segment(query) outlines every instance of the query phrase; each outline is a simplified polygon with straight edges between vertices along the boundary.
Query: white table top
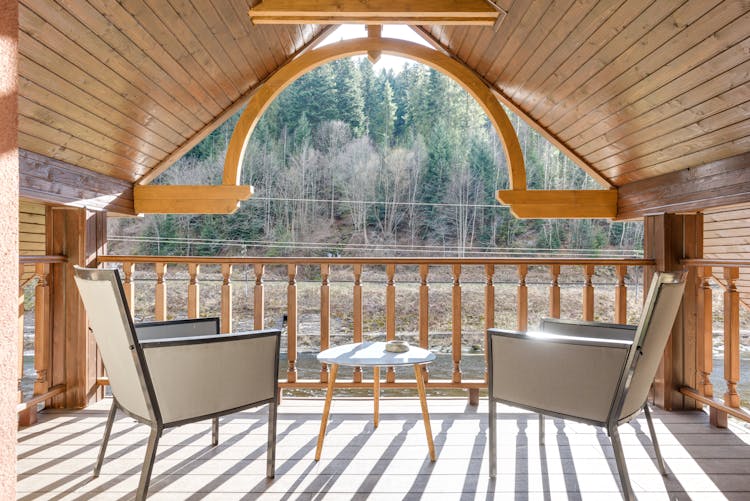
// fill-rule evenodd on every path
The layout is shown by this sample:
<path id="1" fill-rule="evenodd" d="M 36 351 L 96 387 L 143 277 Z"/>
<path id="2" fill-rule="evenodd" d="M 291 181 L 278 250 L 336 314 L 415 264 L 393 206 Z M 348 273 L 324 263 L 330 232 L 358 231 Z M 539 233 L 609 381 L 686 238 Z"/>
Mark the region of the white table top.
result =
<path id="1" fill-rule="evenodd" d="M 365 367 L 411 365 L 431 362 L 436 358 L 435 354 L 425 349 L 411 345 L 409 351 L 401 353 L 386 352 L 385 347 L 385 342 L 366 342 L 343 345 L 331 348 L 320 353 L 317 357 L 319 362 L 348 366 L 358 366 Z"/>

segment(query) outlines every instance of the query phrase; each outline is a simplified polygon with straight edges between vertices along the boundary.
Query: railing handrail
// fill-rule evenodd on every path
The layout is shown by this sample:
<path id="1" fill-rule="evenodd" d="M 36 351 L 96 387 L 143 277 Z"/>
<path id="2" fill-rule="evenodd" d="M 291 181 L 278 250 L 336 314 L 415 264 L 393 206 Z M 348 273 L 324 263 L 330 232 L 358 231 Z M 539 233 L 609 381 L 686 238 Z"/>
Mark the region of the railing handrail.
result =
<path id="1" fill-rule="evenodd" d="M 292 264 L 301 265 L 331 264 L 348 265 L 358 264 L 381 265 L 391 264 L 402 265 L 451 265 L 455 264 L 468 265 L 484 265 L 488 264 L 507 265 L 527 264 L 531 266 L 538 265 L 553 265 L 557 264 L 565 266 L 588 265 L 606 266 L 611 265 L 644 266 L 650 266 L 655 264 L 655 260 L 642 258 L 514 258 L 438 257 L 256 257 L 153 256 L 135 255 L 107 255 L 98 257 L 99 262 L 160 263 L 183 264 L 251 264 L 282 265 Z"/>
<path id="2" fill-rule="evenodd" d="M 716 267 L 750 267 L 750 260 L 742 259 L 713 259 L 709 258 L 698 259 L 692 258 L 694 259 L 684 259 L 680 261 L 681 264 L 688 267 L 701 267 L 705 266 Z"/>
<path id="3" fill-rule="evenodd" d="M 63 255 L 20 255 L 19 258 L 19 264 L 48 264 L 63 263 L 67 262 L 67 257 Z"/>

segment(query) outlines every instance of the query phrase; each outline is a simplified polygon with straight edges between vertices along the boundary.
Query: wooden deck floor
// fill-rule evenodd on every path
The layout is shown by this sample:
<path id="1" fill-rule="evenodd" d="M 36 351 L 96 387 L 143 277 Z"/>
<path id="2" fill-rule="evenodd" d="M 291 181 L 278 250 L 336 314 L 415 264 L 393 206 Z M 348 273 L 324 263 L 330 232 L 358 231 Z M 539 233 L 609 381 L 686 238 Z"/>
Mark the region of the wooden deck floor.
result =
<path id="1" fill-rule="evenodd" d="M 546 446 L 539 447 L 537 416 L 502 406 L 500 417 L 498 478 L 493 483 L 488 475 L 487 418 L 486 399 L 476 409 L 467 405 L 464 399 L 433 399 L 429 400 L 438 459 L 434 464 L 429 462 L 418 399 L 382 399 L 380 427 L 373 429 L 370 400 L 334 400 L 323 456 L 318 464 L 313 459 L 323 400 L 315 399 L 285 399 L 279 410 L 276 479 L 265 480 L 266 409 L 262 408 L 222 418 L 220 446 L 211 448 L 209 423 L 192 424 L 166 431 L 159 446 L 149 499 L 441 499 L 619 499 L 614 457 L 605 433 L 593 427 L 557 420 L 547 420 Z M 19 432 L 18 457 L 18 498 L 23 499 L 130 499 L 136 487 L 148 429 L 119 414 L 100 478 L 90 478 L 110 401 L 106 400 L 83 411 L 42 413 L 39 424 Z M 655 423 L 670 475 L 664 479 L 657 471 L 644 419 L 620 428 L 628 465 L 637 499 L 750 499 L 750 429 L 734 422 L 727 431 L 709 428 L 705 413 L 655 413 Z"/>

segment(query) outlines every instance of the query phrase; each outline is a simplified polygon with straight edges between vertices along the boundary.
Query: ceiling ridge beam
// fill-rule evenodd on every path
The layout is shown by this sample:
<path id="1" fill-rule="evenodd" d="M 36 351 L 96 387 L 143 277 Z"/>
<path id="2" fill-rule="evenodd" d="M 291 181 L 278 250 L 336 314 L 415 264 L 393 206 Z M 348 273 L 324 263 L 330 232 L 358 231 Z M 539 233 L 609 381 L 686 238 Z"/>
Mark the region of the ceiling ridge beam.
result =
<path id="1" fill-rule="evenodd" d="M 488 86 L 499 100 L 510 109 L 530 126 L 561 151 L 579 167 L 592 177 L 597 183 L 606 188 L 614 188 L 615 186 L 605 177 L 597 171 L 573 150 L 569 147 L 553 133 L 532 118 L 495 85 L 453 53 L 451 52 L 450 48 L 445 45 L 422 26 L 410 25 L 410 28 L 423 38 L 427 42 L 434 47 L 437 48 L 461 64 L 465 66 L 467 70 L 472 72 Z"/>
<path id="2" fill-rule="evenodd" d="M 200 142 L 246 104 L 263 84 L 268 80 L 281 68 L 289 62 L 315 47 L 327 36 L 338 27 L 334 25 L 323 27 L 320 32 L 284 61 L 275 69 L 223 110 L 220 114 L 207 123 L 150 170 L 135 182 L 139 185 L 145 185 L 150 183 Z"/>

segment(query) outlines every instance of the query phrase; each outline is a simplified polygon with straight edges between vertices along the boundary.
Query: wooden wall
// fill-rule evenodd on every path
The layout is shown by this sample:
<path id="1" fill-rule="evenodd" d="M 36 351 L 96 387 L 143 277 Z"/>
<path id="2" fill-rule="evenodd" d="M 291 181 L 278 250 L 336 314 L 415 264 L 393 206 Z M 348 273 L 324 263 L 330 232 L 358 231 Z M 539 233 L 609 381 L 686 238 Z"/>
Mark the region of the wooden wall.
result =
<path id="1" fill-rule="evenodd" d="M 45 205 L 28 201 L 21 200 L 19 207 L 19 255 L 42 255 L 46 254 L 46 209 Z M 34 274 L 34 265 L 25 265 L 21 273 L 21 283 L 25 282 Z"/>
<path id="2" fill-rule="evenodd" d="M 737 259 L 750 260 L 750 204 L 743 204 L 723 208 L 707 210 L 704 215 L 704 257 L 708 259 Z M 740 293 L 741 301 L 746 307 L 750 307 L 750 268 L 742 268 L 740 272 L 740 278 L 737 282 L 737 286 Z M 721 280 L 721 270 L 715 270 L 714 274 Z"/>

